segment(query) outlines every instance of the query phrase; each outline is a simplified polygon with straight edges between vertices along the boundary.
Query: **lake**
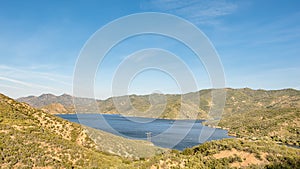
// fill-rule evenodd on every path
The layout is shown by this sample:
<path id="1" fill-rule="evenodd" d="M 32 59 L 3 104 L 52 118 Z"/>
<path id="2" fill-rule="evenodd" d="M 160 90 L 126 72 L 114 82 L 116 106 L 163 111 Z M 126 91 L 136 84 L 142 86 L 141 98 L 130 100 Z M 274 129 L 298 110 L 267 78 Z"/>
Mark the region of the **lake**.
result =
<path id="1" fill-rule="evenodd" d="M 226 138 L 233 138 L 229 136 L 226 130 L 208 127 L 201 124 L 202 120 L 177 120 L 157 119 L 134 117 L 125 117 L 121 115 L 103 114 L 62 114 L 60 115 L 56 115 L 67 120 L 85 125 L 90 127 L 108 132 L 124 137 L 132 139 L 148 140 L 157 146 L 166 148 L 170 148 L 180 150 L 200 144 L 206 141 L 215 140 Z"/>

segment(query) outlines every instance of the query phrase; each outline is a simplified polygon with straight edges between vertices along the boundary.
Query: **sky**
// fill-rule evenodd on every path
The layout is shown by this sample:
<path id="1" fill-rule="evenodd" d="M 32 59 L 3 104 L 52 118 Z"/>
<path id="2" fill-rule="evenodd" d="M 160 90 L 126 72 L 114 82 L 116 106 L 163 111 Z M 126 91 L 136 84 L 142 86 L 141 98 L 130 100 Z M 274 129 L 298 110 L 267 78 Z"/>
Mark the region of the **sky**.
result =
<path id="1" fill-rule="evenodd" d="M 300 90 L 300 1 L 268 0 L 231 1 L 223 0 L 132 0 L 128 1 L 120 0 L 84 0 L 41 0 L 0 0 L 0 92 L 14 98 L 49 93 L 60 95 L 64 93 L 72 94 L 73 88 L 73 75 L 78 57 L 82 48 L 91 36 L 98 30 L 107 24 L 121 17 L 137 13 L 150 12 L 158 12 L 170 14 L 180 17 L 190 22 L 203 32 L 215 47 L 223 67 L 227 87 L 235 88 L 272 89 L 294 88 Z M 102 99 L 112 96 L 112 81 L 120 63 L 134 52 L 148 48 L 160 48 L 177 55 L 189 68 L 193 74 L 199 90 L 212 87 L 208 74 L 201 61 L 195 59 L 196 55 L 178 41 L 158 35 L 142 35 L 129 38 L 112 48 L 98 67 L 95 79 L 95 97 Z M 148 94 L 153 92 L 168 93 L 180 93 L 180 86 L 174 77 L 166 72 L 153 69 L 141 71 L 133 77 L 130 84 L 122 84 L 128 87 L 128 94 Z"/>

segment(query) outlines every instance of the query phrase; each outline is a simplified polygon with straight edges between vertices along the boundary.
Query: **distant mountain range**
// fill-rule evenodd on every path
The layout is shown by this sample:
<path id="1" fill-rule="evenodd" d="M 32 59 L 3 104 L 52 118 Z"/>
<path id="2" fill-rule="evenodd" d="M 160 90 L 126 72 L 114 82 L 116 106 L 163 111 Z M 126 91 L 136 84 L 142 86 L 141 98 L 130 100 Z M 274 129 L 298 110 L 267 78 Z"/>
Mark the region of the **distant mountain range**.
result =
<path id="1" fill-rule="evenodd" d="M 75 113 L 75 110 L 73 102 L 73 96 L 67 94 L 59 95 L 61 96 L 56 96 L 52 94 L 43 94 L 37 97 L 35 96 L 30 96 L 17 99 L 17 101 L 22 102 L 24 102 L 32 106 L 32 107 L 39 108 L 49 113 L 54 114 L 62 114 Z M 94 99 L 82 98 L 81 101 L 82 107 L 89 109 L 89 104 L 90 102 L 94 102 Z"/>
<path id="2" fill-rule="evenodd" d="M 181 104 L 182 95 L 171 94 L 163 95 L 155 98 L 153 95 L 129 95 L 130 101 L 123 104 L 122 106 L 122 112 L 124 115 L 145 117 L 154 117 L 175 119 L 182 118 L 192 118 L 196 117 L 202 119 L 209 119 L 209 113 L 212 103 L 211 95 L 214 89 L 206 89 L 198 92 L 190 93 L 183 95 L 184 98 L 191 98 L 199 94 L 200 106 L 191 101 L 190 103 L 188 100 Z M 247 88 L 236 89 L 226 88 L 226 101 L 223 114 L 224 116 L 256 110 L 280 108 L 300 108 L 300 91 L 293 89 L 271 90 L 255 90 Z M 32 106 L 37 108 L 41 108 L 44 110 L 54 114 L 75 113 L 75 109 L 73 103 L 73 97 L 69 95 L 65 94 L 58 96 L 50 94 L 44 94 L 38 97 L 34 96 L 25 97 L 17 99 L 18 101 L 27 103 Z M 95 112 L 109 114 L 120 114 L 114 103 L 113 99 L 117 100 L 123 97 L 118 97 L 116 98 L 111 98 L 104 100 L 97 100 L 85 98 L 76 98 L 77 102 L 76 107 L 76 112 Z M 155 101 L 156 106 L 152 107 L 149 98 Z M 187 111 L 181 114 L 180 109 L 182 108 Z M 116 102 L 116 104 L 122 104 L 122 102 Z M 161 112 L 158 116 L 157 112 Z M 165 97 L 165 100 L 160 98 Z M 97 104 L 97 107 L 92 105 Z M 161 110 L 165 110 L 162 113 Z"/>
<path id="3" fill-rule="evenodd" d="M 56 96 L 52 94 L 43 94 L 37 97 L 35 96 L 30 96 L 17 99 L 17 101 L 24 102 L 25 102 L 34 107 L 41 107 L 49 105 L 55 103 L 59 103 L 63 105 L 68 107 L 73 105 L 73 97 L 67 94 L 59 95 L 61 96 Z"/>

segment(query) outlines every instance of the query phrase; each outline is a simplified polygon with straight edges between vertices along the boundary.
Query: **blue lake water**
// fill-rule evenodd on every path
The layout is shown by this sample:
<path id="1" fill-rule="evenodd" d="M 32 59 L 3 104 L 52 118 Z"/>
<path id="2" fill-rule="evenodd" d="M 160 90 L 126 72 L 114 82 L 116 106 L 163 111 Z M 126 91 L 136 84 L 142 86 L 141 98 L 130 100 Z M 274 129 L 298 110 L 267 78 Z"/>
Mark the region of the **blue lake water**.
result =
<path id="1" fill-rule="evenodd" d="M 64 114 L 60 115 L 56 115 L 67 120 L 78 123 L 97 129 L 112 133 L 121 136 L 132 139 L 150 140 L 154 144 L 161 147 L 177 149 L 180 150 L 200 144 L 206 141 L 215 140 L 226 138 L 232 138 L 228 134 L 226 130 L 212 128 L 210 127 L 204 126 L 201 124 L 202 120 L 177 120 L 157 119 L 134 117 L 125 117 L 120 115 L 104 114 Z M 147 138 L 147 133 L 150 133 Z"/>

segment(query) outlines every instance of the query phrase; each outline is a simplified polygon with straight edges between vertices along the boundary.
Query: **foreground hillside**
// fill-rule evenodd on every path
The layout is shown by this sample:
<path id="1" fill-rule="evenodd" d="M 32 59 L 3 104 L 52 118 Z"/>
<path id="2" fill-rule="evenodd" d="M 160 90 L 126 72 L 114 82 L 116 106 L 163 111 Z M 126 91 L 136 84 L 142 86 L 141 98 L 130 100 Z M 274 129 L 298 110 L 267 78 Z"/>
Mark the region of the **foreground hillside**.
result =
<path id="1" fill-rule="evenodd" d="M 0 94 L 0 143 L 1 154 L 0 163 L 1 168 L 28 168 L 48 166 L 56 168 L 69 168 L 73 167 L 78 168 L 84 167 L 85 168 L 107 168 L 111 167 L 116 168 L 123 168 L 127 166 L 128 160 L 137 157 L 141 157 L 151 155 L 160 149 L 146 142 L 130 140 L 115 136 L 111 134 L 91 129 L 86 130 L 79 125 L 48 114 L 40 110 L 35 109 L 23 103 L 19 103 L 5 96 Z M 93 140 L 88 136 L 87 132 L 92 132 Z M 127 159 L 111 154 L 111 153 L 127 157 Z M 104 152 L 108 150 L 110 154 Z"/>
<path id="2" fill-rule="evenodd" d="M 56 168 L 63 167 L 67 168 L 85 166 L 113 166 L 122 165 L 122 159 L 118 157 L 101 153 L 102 152 L 95 151 L 95 144 L 88 138 L 80 127 L 66 122 L 62 128 L 54 124 L 56 123 L 60 123 L 60 119 L 54 119 L 43 112 L 34 109 L 25 104 L 18 103 L 0 94 L 0 119 L 1 135 L 0 139 L 1 159 L 1 168 L 20 168 L 25 167 L 29 168 L 36 167 L 51 166 Z M 49 125 L 50 129 L 43 125 Z M 99 159 L 103 159 L 100 162 Z"/>

